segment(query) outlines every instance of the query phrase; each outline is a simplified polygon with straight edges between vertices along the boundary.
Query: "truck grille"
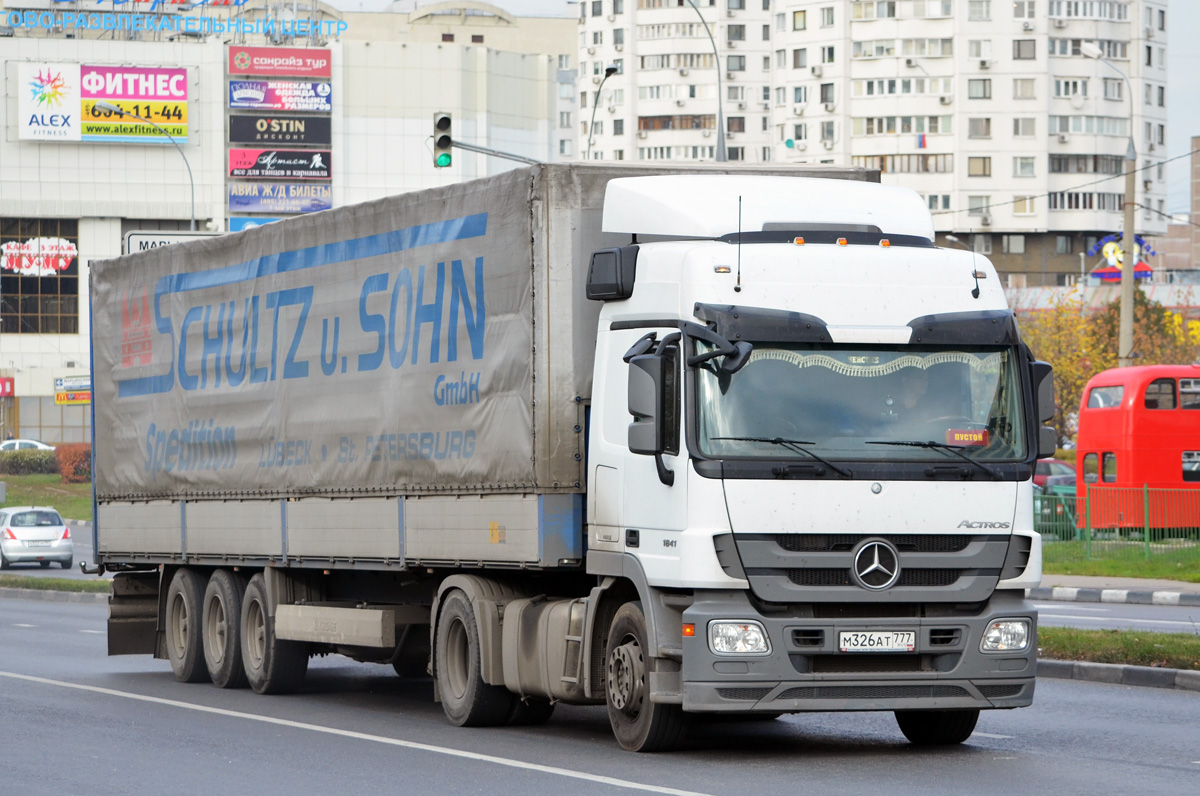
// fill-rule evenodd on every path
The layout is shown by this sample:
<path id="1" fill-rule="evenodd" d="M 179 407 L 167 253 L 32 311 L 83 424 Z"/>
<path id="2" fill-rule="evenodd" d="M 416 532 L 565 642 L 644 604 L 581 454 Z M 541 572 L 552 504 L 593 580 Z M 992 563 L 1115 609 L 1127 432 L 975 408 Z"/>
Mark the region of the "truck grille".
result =
<path id="1" fill-rule="evenodd" d="M 983 603 L 994 589 L 1009 552 L 1010 537 L 1006 534 L 732 534 L 742 568 L 755 596 L 766 603 L 908 603 Z M 896 548 L 900 573 L 896 583 L 884 591 L 873 591 L 860 586 L 852 573 L 855 552 L 866 539 L 885 539 Z"/>

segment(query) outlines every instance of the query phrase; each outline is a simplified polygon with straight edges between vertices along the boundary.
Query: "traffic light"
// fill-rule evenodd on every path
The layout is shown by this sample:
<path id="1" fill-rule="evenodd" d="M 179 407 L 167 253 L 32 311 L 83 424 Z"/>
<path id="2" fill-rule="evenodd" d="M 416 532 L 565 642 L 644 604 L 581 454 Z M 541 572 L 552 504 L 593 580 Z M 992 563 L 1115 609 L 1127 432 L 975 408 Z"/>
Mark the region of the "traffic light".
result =
<path id="1" fill-rule="evenodd" d="M 434 167 L 439 168 L 449 167 L 452 162 L 452 119 L 450 113 L 438 112 L 433 116 L 434 126 L 433 138 L 434 142 Z"/>

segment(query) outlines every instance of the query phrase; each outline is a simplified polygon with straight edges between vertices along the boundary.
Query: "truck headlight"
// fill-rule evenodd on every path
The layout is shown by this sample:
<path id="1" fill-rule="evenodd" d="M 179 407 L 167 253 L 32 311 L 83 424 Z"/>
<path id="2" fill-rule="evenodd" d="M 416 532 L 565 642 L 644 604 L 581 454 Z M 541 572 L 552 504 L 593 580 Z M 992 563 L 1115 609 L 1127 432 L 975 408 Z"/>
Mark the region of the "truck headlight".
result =
<path id="1" fill-rule="evenodd" d="M 763 626 L 757 622 L 749 621 L 714 621 L 709 624 L 709 640 L 712 651 L 717 654 L 768 654 L 771 649 Z"/>
<path id="2" fill-rule="evenodd" d="M 1005 619 L 992 622 L 985 631 L 980 646 L 981 652 L 1016 652 L 1025 650 L 1029 646 L 1030 632 L 1030 622 L 1026 619 Z"/>

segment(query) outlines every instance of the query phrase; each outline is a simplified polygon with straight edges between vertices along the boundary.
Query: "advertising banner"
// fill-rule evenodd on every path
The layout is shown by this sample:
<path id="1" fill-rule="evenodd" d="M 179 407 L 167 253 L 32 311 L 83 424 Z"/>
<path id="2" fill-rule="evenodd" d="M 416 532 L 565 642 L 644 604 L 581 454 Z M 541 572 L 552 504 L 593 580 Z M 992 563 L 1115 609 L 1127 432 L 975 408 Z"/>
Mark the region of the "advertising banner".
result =
<path id="1" fill-rule="evenodd" d="M 289 214 L 306 213 L 327 210 L 332 207 L 331 185 L 325 184 L 284 184 L 235 183 L 229 185 L 229 208 L 231 213 L 285 213 Z"/>
<path id="2" fill-rule="evenodd" d="M 327 150 L 290 150 L 242 149 L 229 150 L 229 176 L 241 178 L 290 179 L 331 179 L 331 152 Z"/>
<path id="3" fill-rule="evenodd" d="M 239 46 L 230 46 L 228 52 L 228 71 L 230 76 L 248 75 L 265 76 L 285 76 L 327 78 L 331 76 L 331 65 L 330 50 L 324 49 Z"/>
<path id="4" fill-rule="evenodd" d="M 76 245 L 70 241 L 60 238 L 39 237 L 28 239 L 23 242 L 10 241 L 0 245 L 0 270 L 24 276 L 53 276 L 68 269 L 79 254 Z"/>
<path id="5" fill-rule="evenodd" d="M 49 141 L 120 143 L 171 143 L 170 136 L 178 143 L 186 142 L 188 134 L 188 82 L 186 68 L 117 67 L 50 63 L 20 63 L 18 67 L 18 135 L 20 139 Z M 96 107 L 97 101 L 103 101 L 120 109 L 125 115 Z"/>
<path id="6" fill-rule="evenodd" d="M 15 379 L 12 377 L 0 377 L 0 397 L 10 397 L 15 395 Z"/>
<path id="7" fill-rule="evenodd" d="M 254 228 L 281 220 L 277 217 L 253 216 L 245 216 L 241 217 L 235 216 L 229 218 L 229 229 L 231 233 Z"/>
<path id="8" fill-rule="evenodd" d="M 231 81 L 229 85 L 229 108 L 235 109 L 276 110 L 294 112 L 330 112 L 332 108 L 332 93 L 331 84 L 327 82 L 297 81 Z"/>
<path id="9" fill-rule="evenodd" d="M 234 143 L 274 145 L 279 144 L 300 144 L 327 147 L 331 145 L 331 119 L 325 117 L 247 115 L 229 116 L 229 142 Z"/>

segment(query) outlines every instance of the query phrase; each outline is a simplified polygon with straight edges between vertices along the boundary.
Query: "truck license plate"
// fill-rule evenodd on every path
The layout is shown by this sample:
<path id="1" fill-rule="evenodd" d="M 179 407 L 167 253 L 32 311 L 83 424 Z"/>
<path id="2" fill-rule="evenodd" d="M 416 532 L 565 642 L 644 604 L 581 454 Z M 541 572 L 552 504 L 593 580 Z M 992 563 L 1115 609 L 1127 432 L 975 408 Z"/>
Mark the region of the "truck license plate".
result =
<path id="1" fill-rule="evenodd" d="M 894 630 L 892 631 L 861 631 L 839 632 L 839 651 L 844 652 L 912 652 L 915 648 L 915 631 L 909 630 Z"/>

